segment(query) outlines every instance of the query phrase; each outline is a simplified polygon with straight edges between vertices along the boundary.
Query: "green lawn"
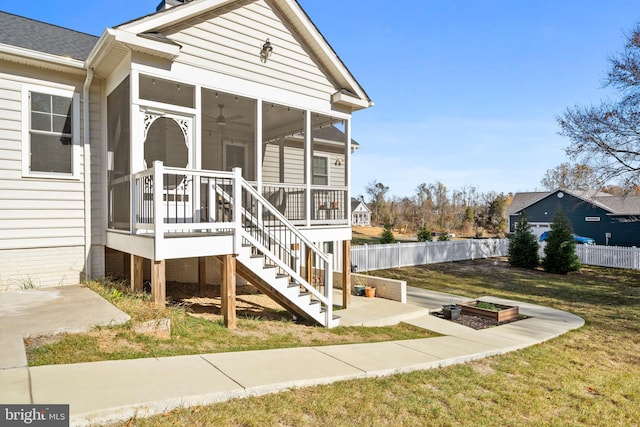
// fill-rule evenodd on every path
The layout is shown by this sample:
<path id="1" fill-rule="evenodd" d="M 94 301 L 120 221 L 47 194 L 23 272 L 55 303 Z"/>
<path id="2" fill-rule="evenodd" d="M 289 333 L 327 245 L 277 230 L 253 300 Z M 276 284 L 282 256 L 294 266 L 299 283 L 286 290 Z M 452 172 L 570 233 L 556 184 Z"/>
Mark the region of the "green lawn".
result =
<path id="1" fill-rule="evenodd" d="M 398 426 L 451 425 L 474 426 L 528 426 L 532 425 L 567 426 L 627 426 L 640 425 L 640 272 L 599 268 L 587 268 L 567 276 L 550 275 L 540 271 L 527 271 L 509 268 L 504 262 L 471 261 L 375 272 L 382 276 L 406 279 L 410 285 L 475 297 L 487 294 L 545 305 L 570 311 L 585 318 L 586 326 L 548 342 L 515 352 L 451 367 L 375 379 L 348 381 L 202 407 L 177 410 L 166 415 L 131 421 L 136 426 L 210 425 L 253 426 Z"/>
<path id="2" fill-rule="evenodd" d="M 371 328 L 365 327 L 340 327 L 329 329 L 294 323 L 291 319 L 291 315 L 277 306 L 257 311 L 249 316 L 239 315 L 237 329 L 231 330 L 224 327 L 221 315 L 212 315 L 206 318 L 193 317 L 207 307 L 180 304 L 163 309 L 153 308 L 148 294 L 130 294 L 122 283 L 104 283 L 92 282 L 87 285 L 132 317 L 134 323 L 161 318 L 170 318 L 171 334 L 167 337 L 134 333 L 130 323 L 121 326 L 97 328 L 87 333 L 58 335 L 51 337 L 41 337 L 26 340 L 27 355 L 29 366 L 87 362 L 152 357 L 159 357 L 279 348 L 410 339 L 431 337 L 439 334 L 403 323 L 392 326 Z M 247 299 L 247 295 L 239 295 L 237 299 Z"/>

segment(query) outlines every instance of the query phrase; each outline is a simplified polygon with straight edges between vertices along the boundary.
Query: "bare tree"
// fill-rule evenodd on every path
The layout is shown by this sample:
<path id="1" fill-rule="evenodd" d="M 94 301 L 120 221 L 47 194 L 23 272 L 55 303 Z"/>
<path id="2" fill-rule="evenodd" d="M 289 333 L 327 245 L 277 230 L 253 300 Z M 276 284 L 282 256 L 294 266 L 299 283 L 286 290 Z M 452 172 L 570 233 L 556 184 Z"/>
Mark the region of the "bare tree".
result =
<path id="1" fill-rule="evenodd" d="M 388 191 L 389 187 L 375 180 L 369 183 L 365 188 L 366 193 L 370 196 L 370 204 L 373 211 L 376 217 L 375 221 L 379 223 L 380 219 L 381 212 L 386 206 L 385 195 Z"/>
<path id="2" fill-rule="evenodd" d="M 602 184 L 615 179 L 622 187 L 631 188 L 640 184 L 640 24 L 628 36 L 622 52 L 610 60 L 610 67 L 605 78 L 605 85 L 618 91 L 617 99 L 610 101 L 601 101 L 600 105 L 569 108 L 558 120 L 561 130 L 560 134 L 569 138 L 572 142 L 565 152 L 573 159 L 592 167 Z"/>
<path id="3" fill-rule="evenodd" d="M 593 170 L 590 166 L 582 164 L 576 164 L 572 165 L 568 163 L 563 163 L 555 167 L 546 171 L 541 183 L 542 186 L 551 191 L 560 188 L 583 190 L 595 189 L 599 188 L 598 178 Z"/>

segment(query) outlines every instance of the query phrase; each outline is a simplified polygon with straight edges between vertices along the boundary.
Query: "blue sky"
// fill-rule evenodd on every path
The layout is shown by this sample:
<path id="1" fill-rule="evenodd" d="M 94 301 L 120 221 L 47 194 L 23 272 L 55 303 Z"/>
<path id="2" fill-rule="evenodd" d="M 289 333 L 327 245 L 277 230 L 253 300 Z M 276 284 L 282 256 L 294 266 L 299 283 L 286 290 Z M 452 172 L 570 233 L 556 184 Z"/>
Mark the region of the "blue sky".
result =
<path id="1" fill-rule="evenodd" d="M 630 31 L 640 19 L 640 5 L 632 0 L 497 0 L 493 1 L 449 0 L 298 0 L 316 25 L 376 104 L 373 108 L 354 113 L 353 136 L 363 147 L 354 155 L 352 182 L 353 195 L 364 194 L 366 185 L 375 180 L 389 186 L 389 195 L 412 196 L 420 183 L 442 182 L 450 189 L 473 185 L 481 191 L 513 192 L 539 190 L 544 171 L 568 160 L 563 151 L 568 141 L 558 135 L 557 117 L 570 106 L 597 103 L 608 95 L 602 84 L 609 58 L 623 48 L 625 33 Z M 0 0 L 2 10 L 97 35 L 104 29 L 154 11 L 159 0 L 137 0 L 83 1 Z"/>

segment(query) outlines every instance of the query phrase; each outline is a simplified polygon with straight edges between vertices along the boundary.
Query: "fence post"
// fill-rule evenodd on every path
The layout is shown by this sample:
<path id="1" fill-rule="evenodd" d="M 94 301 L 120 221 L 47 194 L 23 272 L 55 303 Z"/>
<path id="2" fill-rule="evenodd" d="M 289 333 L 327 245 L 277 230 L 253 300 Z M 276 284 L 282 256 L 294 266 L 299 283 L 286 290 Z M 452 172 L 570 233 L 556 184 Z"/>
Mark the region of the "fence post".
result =
<path id="1" fill-rule="evenodd" d="M 369 248 L 368 249 L 368 244 L 365 243 L 364 246 L 365 249 L 364 252 L 365 266 L 364 271 L 367 272 L 368 270 L 369 256 L 368 252 Z"/>
<path id="2" fill-rule="evenodd" d="M 401 243 L 399 242 L 397 242 L 397 268 L 400 268 L 401 266 Z"/>

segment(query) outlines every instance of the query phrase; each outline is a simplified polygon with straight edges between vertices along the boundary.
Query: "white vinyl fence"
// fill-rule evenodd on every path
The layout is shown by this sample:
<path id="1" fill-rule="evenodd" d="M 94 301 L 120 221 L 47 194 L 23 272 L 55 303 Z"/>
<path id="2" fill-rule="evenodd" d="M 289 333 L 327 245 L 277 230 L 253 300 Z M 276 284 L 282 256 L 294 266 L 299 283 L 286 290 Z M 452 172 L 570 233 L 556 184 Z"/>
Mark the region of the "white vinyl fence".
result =
<path id="1" fill-rule="evenodd" d="M 462 240 L 426 242 L 361 245 L 351 246 L 351 259 L 352 265 L 356 266 L 359 272 L 446 262 L 505 256 L 508 250 L 508 239 L 470 239 Z"/>
<path id="2" fill-rule="evenodd" d="M 351 247 L 351 263 L 361 272 L 384 269 L 406 267 L 427 264 L 495 257 L 508 256 L 509 239 L 470 239 L 449 241 L 382 244 L 378 245 L 356 245 Z M 582 264 L 608 267 L 630 269 L 640 269 L 640 248 L 591 245 L 576 245 L 576 252 Z M 540 246 L 540 257 L 544 256 L 544 244 L 543 242 Z"/>
<path id="3" fill-rule="evenodd" d="M 586 245 L 576 244 L 576 252 L 582 264 L 589 265 L 618 268 L 631 269 L 640 269 L 640 248 L 632 247 L 605 246 L 597 245 Z M 541 258 L 544 256 L 544 248 L 547 244 L 542 242 L 539 253 Z"/>

